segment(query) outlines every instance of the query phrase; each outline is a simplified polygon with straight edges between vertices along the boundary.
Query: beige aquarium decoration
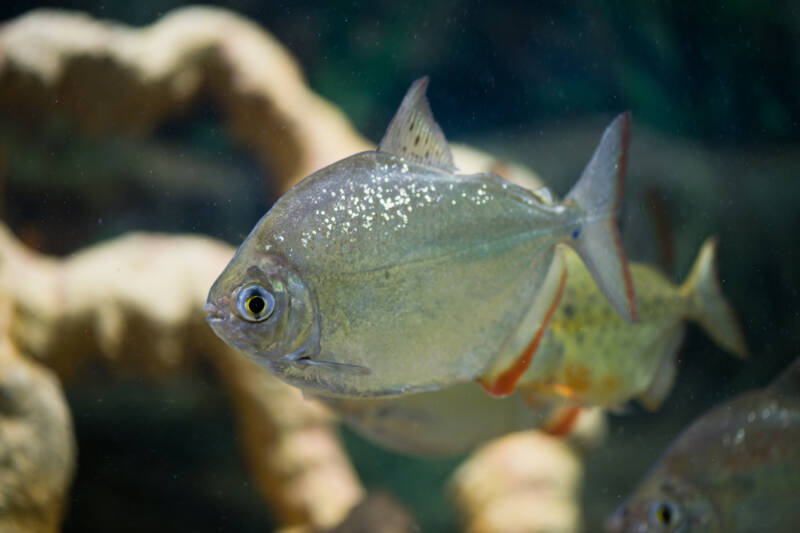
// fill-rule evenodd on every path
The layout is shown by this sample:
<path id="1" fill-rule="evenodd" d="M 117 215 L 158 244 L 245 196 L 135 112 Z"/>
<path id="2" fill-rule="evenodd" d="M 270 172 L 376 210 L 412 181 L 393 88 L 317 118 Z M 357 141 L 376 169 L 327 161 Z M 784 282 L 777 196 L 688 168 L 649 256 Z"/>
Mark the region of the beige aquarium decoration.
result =
<path id="1" fill-rule="evenodd" d="M 292 531 L 413 531 L 414 519 L 387 495 L 367 495 L 338 439 L 332 412 L 267 373 L 218 340 L 204 321 L 203 304 L 210 285 L 234 252 L 231 246 L 200 236 L 131 233 L 57 259 L 30 250 L 3 226 L 0 230 L 0 302 L 4 335 L 0 349 L 0 530 L 13 533 L 58 531 L 76 467 L 75 439 L 59 380 L 66 386 L 87 365 L 101 363 L 122 374 L 163 379 L 209 362 L 232 402 L 249 471 L 278 522 Z M 90 138 L 120 131 L 145 136 L 164 121 L 189 110 L 201 95 L 209 96 L 221 110 L 227 131 L 261 162 L 279 190 L 285 190 L 306 175 L 346 155 L 371 147 L 341 112 L 308 88 L 295 61 L 282 45 L 261 28 L 228 11 L 193 6 L 171 12 L 149 27 L 134 29 L 72 12 L 38 10 L 0 27 L 0 108 L 23 120 L 43 121 L 54 115 L 68 118 L 72 126 Z M 453 480 L 452 490 L 467 531 L 576 531 L 580 524 L 578 498 L 581 479 L 580 458 L 567 441 L 530 431 L 491 446 L 470 459 Z M 533 189 L 541 185 L 532 170 L 459 145 L 453 149 L 457 166 L 473 172 L 492 170 Z M 602 414 L 596 412 L 585 417 L 573 442 L 593 442 L 603 434 Z M 537 499 L 535 518 L 523 513 L 493 518 L 494 510 L 514 505 L 523 494 Z M 503 470 L 502 455 L 538 458 L 523 469 Z M 515 489 L 535 485 L 533 493 Z"/>

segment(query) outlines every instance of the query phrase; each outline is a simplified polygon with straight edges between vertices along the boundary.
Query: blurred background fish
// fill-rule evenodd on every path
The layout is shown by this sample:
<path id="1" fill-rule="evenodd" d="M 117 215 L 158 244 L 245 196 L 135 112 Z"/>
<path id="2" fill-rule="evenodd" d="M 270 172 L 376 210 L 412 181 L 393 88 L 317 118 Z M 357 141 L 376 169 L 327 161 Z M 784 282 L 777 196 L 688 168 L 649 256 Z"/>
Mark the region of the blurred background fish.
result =
<path id="1" fill-rule="evenodd" d="M 667 450 L 641 485 L 608 521 L 607 530 L 612 533 L 660 533 L 664 532 L 703 533 L 788 533 L 797 531 L 800 520 L 800 399 L 800 357 L 770 385 L 763 390 L 746 393 L 716 407 L 689 426 Z"/>
<path id="2" fill-rule="evenodd" d="M 672 388 L 677 372 L 677 357 L 684 335 L 684 320 L 696 321 L 722 348 L 742 358 L 747 352 L 745 342 L 733 310 L 721 291 L 716 270 L 717 242 L 710 238 L 701 247 L 690 273 L 681 285 L 675 286 L 653 266 L 632 262 L 631 268 L 641 318 L 638 324 L 630 324 L 618 318 L 594 287 L 585 268 L 572 252 L 564 249 L 568 274 L 564 292 L 529 368 L 521 378 L 519 386 L 524 389 L 566 397 L 583 404 L 615 408 L 635 398 L 652 411 L 658 408 Z"/>

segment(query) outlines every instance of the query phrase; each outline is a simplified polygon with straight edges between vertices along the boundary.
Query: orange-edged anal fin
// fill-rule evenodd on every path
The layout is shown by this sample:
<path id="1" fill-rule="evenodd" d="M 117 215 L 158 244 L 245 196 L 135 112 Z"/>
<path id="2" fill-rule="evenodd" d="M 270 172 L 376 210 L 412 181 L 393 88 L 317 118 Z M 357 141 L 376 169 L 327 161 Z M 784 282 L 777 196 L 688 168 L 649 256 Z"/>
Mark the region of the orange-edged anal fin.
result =
<path id="1" fill-rule="evenodd" d="M 556 437 L 562 437 L 567 435 L 573 430 L 583 408 L 579 406 L 572 406 L 568 407 L 565 407 L 558 410 L 549 424 L 544 429 L 545 432 Z"/>
<path id="2" fill-rule="evenodd" d="M 567 277 L 567 269 L 562 267 L 559 283 L 555 295 L 545 313 L 534 336 L 528 345 L 517 358 L 512 361 L 511 365 L 501 372 L 493 379 L 483 376 L 477 380 L 490 395 L 497 397 L 509 396 L 514 390 L 520 378 L 529 367 L 538 348 L 550 320 L 562 296 Z"/>

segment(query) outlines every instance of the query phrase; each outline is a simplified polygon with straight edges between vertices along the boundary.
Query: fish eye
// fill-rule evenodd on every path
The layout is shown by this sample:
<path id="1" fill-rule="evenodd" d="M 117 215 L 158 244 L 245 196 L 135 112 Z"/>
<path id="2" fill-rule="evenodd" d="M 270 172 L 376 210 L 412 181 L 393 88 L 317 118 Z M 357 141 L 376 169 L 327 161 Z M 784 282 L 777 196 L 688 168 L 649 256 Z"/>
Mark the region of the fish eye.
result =
<path id="1" fill-rule="evenodd" d="M 258 285 L 250 285 L 241 290 L 237 302 L 237 309 L 241 317 L 252 322 L 259 322 L 267 319 L 272 314 L 275 304 L 275 300 L 272 294 L 264 288 Z"/>
<path id="2" fill-rule="evenodd" d="M 681 517 L 680 510 L 677 505 L 671 501 L 665 500 L 663 501 L 657 501 L 652 504 L 650 510 L 649 517 L 651 524 L 664 528 L 670 528 L 679 524 Z"/>

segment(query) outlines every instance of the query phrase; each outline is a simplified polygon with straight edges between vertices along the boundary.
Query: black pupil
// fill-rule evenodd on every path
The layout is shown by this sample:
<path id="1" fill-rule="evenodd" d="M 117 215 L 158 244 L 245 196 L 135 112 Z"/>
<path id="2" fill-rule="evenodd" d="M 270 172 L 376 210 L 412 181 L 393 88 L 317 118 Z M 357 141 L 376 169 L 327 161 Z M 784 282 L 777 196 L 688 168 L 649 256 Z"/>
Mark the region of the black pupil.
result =
<path id="1" fill-rule="evenodd" d="M 254 296 L 249 299 L 248 303 L 248 307 L 250 311 L 254 314 L 258 314 L 264 310 L 265 306 L 265 302 L 263 298 L 259 296 Z"/>
<path id="2" fill-rule="evenodd" d="M 671 520 L 671 509 L 667 506 L 663 506 L 661 509 L 661 513 L 662 521 L 666 524 L 670 524 Z"/>

